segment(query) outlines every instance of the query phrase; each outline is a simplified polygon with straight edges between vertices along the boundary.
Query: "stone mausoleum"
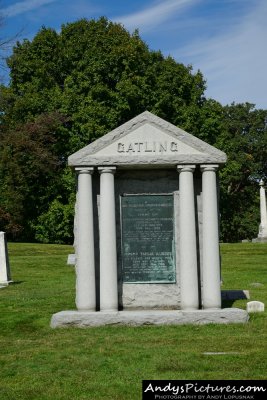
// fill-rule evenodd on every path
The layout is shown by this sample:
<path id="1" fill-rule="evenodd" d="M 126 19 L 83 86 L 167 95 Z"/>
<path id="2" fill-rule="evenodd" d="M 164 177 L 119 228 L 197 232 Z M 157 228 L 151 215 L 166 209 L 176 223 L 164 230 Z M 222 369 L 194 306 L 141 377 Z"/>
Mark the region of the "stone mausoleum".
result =
<path id="1" fill-rule="evenodd" d="M 221 309 L 218 194 L 217 170 L 226 162 L 226 154 L 179 128 L 146 111 L 77 152 L 69 157 L 69 164 L 77 173 L 77 199 L 75 221 L 76 283 L 76 301 L 77 311 L 63 311 L 54 315 L 50 324 L 54 327 L 68 325 L 87 326 L 109 324 L 160 324 L 246 322 L 247 316 L 246 311 L 235 309 Z"/>

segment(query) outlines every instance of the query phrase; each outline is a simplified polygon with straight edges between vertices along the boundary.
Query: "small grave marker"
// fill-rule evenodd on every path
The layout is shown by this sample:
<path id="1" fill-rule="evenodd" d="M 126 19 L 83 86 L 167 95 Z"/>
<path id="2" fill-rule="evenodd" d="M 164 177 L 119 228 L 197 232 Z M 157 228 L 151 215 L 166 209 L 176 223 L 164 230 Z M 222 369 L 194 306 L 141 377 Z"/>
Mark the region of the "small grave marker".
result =
<path id="1" fill-rule="evenodd" d="M 264 303 L 263 303 L 259 301 L 252 301 L 247 303 L 247 312 L 263 312 L 264 310 Z"/>
<path id="2" fill-rule="evenodd" d="M 69 254 L 67 260 L 67 265 L 75 265 L 76 263 L 76 254 Z"/>

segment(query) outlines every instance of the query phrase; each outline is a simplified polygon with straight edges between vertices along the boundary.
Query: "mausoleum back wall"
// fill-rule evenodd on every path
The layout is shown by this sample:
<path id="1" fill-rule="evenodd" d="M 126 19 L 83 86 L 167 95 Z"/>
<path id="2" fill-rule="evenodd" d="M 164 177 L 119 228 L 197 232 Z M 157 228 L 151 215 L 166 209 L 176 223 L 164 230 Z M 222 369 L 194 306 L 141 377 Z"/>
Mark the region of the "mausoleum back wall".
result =
<path id="1" fill-rule="evenodd" d="M 176 169 L 133 169 L 127 170 L 117 168 L 114 178 L 115 182 L 116 231 L 118 277 L 119 309 L 180 309 L 180 281 L 179 258 L 179 180 L 179 174 Z M 121 201 L 121 197 L 126 195 L 170 195 L 173 197 L 173 215 L 175 271 L 175 282 L 169 283 L 123 283 L 122 228 Z M 94 218 L 95 257 L 96 273 L 97 305 L 99 309 L 99 215 L 100 177 L 96 169 L 93 175 Z M 201 174 L 197 168 L 194 174 L 195 202 L 197 247 L 198 247 L 198 269 L 200 277 L 201 252 L 202 213 L 201 190 Z"/>

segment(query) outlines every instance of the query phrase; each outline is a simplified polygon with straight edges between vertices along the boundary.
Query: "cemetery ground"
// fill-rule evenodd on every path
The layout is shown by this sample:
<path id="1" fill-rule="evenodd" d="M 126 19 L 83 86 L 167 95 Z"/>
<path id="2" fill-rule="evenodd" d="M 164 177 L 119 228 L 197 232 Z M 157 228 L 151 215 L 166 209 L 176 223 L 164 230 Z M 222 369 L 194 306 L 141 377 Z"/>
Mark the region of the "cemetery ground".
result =
<path id="1" fill-rule="evenodd" d="M 72 246 L 9 243 L 9 254 L 13 284 L 0 290 L 0 349 L 0 400 L 40 400 L 131 399 L 141 399 L 141 385 L 143 379 L 177 379 L 221 380 L 234 379 L 246 380 L 253 379 L 265 380 L 267 376 L 266 354 L 267 338 L 267 323 L 266 312 L 251 314 L 248 324 L 163 326 L 125 327 L 71 328 L 51 329 L 49 325 L 52 314 L 62 310 L 75 309 L 75 272 L 73 267 L 66 265 L 67 255 L 73 251 Z M 267 304 L 267 244 L 221 244 L 223 289 L 247 289 L 250 293 L 250 300 L 259 300 Z M 245 308 L 248 300 L 238 300 L 222 306 Z"/>

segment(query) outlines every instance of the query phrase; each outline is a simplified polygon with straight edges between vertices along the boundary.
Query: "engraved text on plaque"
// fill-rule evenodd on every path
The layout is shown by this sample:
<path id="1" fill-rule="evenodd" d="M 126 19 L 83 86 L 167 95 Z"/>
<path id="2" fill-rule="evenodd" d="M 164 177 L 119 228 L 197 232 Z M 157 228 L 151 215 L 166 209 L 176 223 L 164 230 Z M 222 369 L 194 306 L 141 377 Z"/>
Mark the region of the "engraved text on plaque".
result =
<path id="1" fill-rule="evenodd" d="M 125 195 L 121 196 L 122 238 L 123 283 L 175 283 L 176 279 L 175 275 L 173 213 L 173 195 Z"/>

